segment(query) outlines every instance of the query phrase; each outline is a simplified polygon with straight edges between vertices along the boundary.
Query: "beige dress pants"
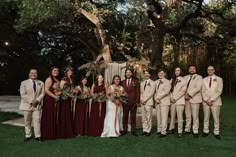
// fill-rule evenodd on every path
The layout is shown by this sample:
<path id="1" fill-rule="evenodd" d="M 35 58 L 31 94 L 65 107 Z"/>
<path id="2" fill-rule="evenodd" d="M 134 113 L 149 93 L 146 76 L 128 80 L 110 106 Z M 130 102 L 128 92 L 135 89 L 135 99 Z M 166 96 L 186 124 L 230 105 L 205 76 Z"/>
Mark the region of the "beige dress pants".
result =
<path id="1" fill-rule="evenodd" d="M 214 133 L 215 135 L 219 135 L 220 131 L 219 128 L 220 130 L 220 120 L 219 122 L 220 112 L 221 106 L 209 106 L 205 104 L 203 104 L 204 120 L 204 127 L 203 132 L 205 133 L 209 133 L 209 124 L 210 114 L 211 112 L 213 117 L 214 123 Z"/>
<path id="2" fill-rule="evenodd" d="M 178 133 L 182 133 L 183 131 L 183 117 L 184 109 L 184 105 L 180 105 L 172 104 L 171 107 L 171 119 L 170 123 L 169 130 L 173 130 L 175 128 L 175 124 L 176 114 L 177 112 L 178 127 Z"/>
<path id="3" fill-rule="evenodd" d="M 156 107 L 157 121 L 157 132 L 159 132 L 164 135 L 166 135 L 167 131 L 165 130 L 167 130 L 168 120 L 169 106 L 165 105 L 167 106 L 159 105 L 161 104 L 156 104 L 155 109 Z"/>
<path id="4" fill-rule="evenodd" d="M 191 126 L 192 120 L 193 118 L 193 122 L 192 129 L 194 134 L 198 134 L 199 126 L 199 110 L 200 104 L 195 103 L 191 103 L 188 101 L 186 101 L 185 108 L 185 115 L 186 119 L 185 132 L 190 132 L 191 130 Z"/>
<path id="5" fill-rule="evenodd" d="M 142 122 L 143 132 L 145 132 L 150 133 L 152 128 L 152 111 L 153 107 L 151 106 L 146 105 L 142 105 L 141 110 L 142 108 Z"/>
<path id="6" fill-rule="evenodd" d="M 24 115 L 25 129 L 25 136 L 26 138 L 30 138 L 32 134 L 31 131 L 31 125 L 33 121 L 34 132 L 35 138 L 37 138 L 41 137 L 41 133 L 40 129 L 41 123 L 41 111 L 39 110 L 34 110 L 34 109 L 30 111 L 24 111 Z"/>

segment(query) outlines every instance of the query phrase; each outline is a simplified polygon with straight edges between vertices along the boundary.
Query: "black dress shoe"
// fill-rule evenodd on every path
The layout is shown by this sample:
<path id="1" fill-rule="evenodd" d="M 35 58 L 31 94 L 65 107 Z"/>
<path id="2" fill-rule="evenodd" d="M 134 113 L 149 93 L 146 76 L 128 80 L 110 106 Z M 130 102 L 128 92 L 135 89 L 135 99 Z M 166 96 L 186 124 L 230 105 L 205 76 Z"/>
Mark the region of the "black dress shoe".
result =
<path id="1" fill-rule="evenodd" d="M 31 138 L 26 138 L 25 137 L 24 142 L 26 142 L 30 141 Z"/>
<path id="2" fill-rule="evenodd" d="M 198 138 L 200 136 L 197 134 L 193 134 L 194 138 Z"/>
<path id="3" fill-rule="evenodd" d="M 151 136 L 151 133 L 148 133 L 144 136 Z"/>
<path id="4" fill-rule="evenodd" d="M 165 134 L 161 134 L 159 137 L 162 138 L 167 136 Z"/>
<path id="5" fill-rule="evenodd" d="M 215 138 L 219 140 L 221 139 L 220 135 L 215 135 Z"/>
<path id="6" fill-rule="evenodd" d="M 129 132 L 125 131 L 122 131 L 121 134 L 121 136 L 125 135 Z"/>
<path id="7" fill-rule="evenodd" d="M 207 137 L 208 135 L 208 133 L 204 133 L 203 132 L 202 137 Z"/>
<path id="8" fill-rule="evenodd" d="M 35 138 L 35 140 L 37 140 L 39 142 L 43 142 L 43 139 L 41 138 Z"/>
<path id="9" fill-rule="evenodd" d="M 185 134 L 190 134 L 192 132 L 185 131 Z"/>
<path id="10" fill-rule="evenodd" d="M 168 134 L 174 134 L 174 129 L 170 130 L 169 129 Z"/>
<path id="11" fill-rule="evenodd" d="M 157 132 L 156 135 L 161 135 L 161 132 Z"/>
<path id="12" fill-rule="evenodd" d="M 134 136 L 139 136 L 135 133 L 137 132 L 132 132 L 130 133 Z"/>
<path id="13" fill-rule="evenodd" d="M 140 135 L 143 136 L 144 136 L 148 133 L 146 132 L 144 132 Z"/>
<path id="14" fill-rule="evenodd" d="M 183 134 L 182 133 L 178 133 L 178 138 L 182 138 Z"/>

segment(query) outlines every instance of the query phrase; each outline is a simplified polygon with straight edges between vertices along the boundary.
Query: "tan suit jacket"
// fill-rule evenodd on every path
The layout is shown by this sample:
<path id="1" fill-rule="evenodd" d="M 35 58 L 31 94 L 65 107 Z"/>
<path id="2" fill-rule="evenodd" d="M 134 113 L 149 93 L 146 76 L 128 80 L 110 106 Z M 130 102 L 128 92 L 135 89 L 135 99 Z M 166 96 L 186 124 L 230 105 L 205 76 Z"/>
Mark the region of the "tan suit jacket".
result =
<path id="1" fill-rule="evenodd" d="M 160 81 L 160 79 L 156 80 L 155 83 L 156 85 L 155 94 L 154 98 L 157 99 L 161 100 L 160 101 L 160 105 L 163 106 L 161 105 L 169 106 L 170 104 L 170 93 L 171 85 L 169 80 L 165 78 L 161 80 L 161 84 Z M 158 86 L 159 84 L 159 88 Z"/>
<path id="2" fill-rule="evenodd" d="M 145 106 L 146 105 L 152 106 L 154 104 L 153 95 L 154 97 L 155 87 L 155 82 L 150 79 L 149 78 L 147 85 L 146 83 L 146 87 L 144 91 L 145 82 L 146 80 L 141 82 L 140 89 L 140 94 L 141 92 L 140 99 L 141 100 L 142 100 L 146 102 Z"/>
<path id="3" fill-rule="evenodd" d="M 192 103 L 197 104 L 202 103 L 202 96 L 201 92 L 203 81 L 202 76 L 201 76 L 197 74 L 193 75 L 193 76 L 190 82 L 189 86 L 187 90 L 187 94 L 191 96 L 190 103 Z M 190 75 L 186 75 L 184 78 L 186 79 L 186 83 L 188 84 L 190 77 Z"/>
<path id="4" fill-rule="evenodd" d="M 209 86 L 210 78 L 209 76 L 203 79 L 203 83 L 202 90 L 203 101 L 207 101 L 209 98 L 212 102 L 213 100 L 213 106 L 222 106 L 221 96 L 223 88 L 223 82 L 222 78 L 215 75 L 213 75 L 212 78 L 211 89 Z"/>
<path id="5" fill-rule="evenodd" d="M 175 86 L 173 92 L 170 94 L 171 98 L 175 99 L 176 101 L 175 105 L 185 105 L 185 94 L 187 86 L 186 80 L 182 77 L 180 77 L 182 76 L 178 77 L 178 82 Z M 172 82 L 172 81 L 173 80 L 169 81 Z"/>
<path id="6" fill-rule="evenodd" d="M 44 89 L 44 84 L 43 82 L 39 80 L 35 80 L 36 86 L 36 92 L 34 92 L 33 87 L 33 83 L 31 79 L 26 80 L 21 82 L 20 90 L 21 100 L 19 109 L 21 110 L 28 111 L 32 110 L 32 106 L 31 104 L 34 99 L 36 99 L 39 103 L 36 109 L 40 110 L 42 106 L 42 100 L 45 94 Z"/>

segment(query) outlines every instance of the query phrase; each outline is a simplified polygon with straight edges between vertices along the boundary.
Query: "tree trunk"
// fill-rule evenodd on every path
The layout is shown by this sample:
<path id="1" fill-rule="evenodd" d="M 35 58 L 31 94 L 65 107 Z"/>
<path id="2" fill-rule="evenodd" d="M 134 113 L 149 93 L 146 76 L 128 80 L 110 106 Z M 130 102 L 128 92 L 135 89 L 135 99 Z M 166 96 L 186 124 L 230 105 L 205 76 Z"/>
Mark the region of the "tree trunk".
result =
<path id="1" fill-rule="evenodd" d="M 154 30 L 153 36 L 152 47 L 152 55 L 151 62 L 153 69 L 157 70 L 161 68 L 162 64 L 163 51 L 164 41 L 165 33 L 162 31 L 158 30 Z"/>
<path id="2" fill-rule="evenodd" d="M 112 60 L 110 52 L 109 44 L 107 40 L 106 35 L 103 29 L 101 22 L 100 22 L 99 18 L 83 9 L 80 8 L 76 10 L 83 15 L 91 22 L 96 26 L 96 30 L 95 33 L 97 33 L 98 41 L 100 42 L 101 46 L 102 46 L 100 51 L 102 55 L 105 62 L 111 62 Z"/>

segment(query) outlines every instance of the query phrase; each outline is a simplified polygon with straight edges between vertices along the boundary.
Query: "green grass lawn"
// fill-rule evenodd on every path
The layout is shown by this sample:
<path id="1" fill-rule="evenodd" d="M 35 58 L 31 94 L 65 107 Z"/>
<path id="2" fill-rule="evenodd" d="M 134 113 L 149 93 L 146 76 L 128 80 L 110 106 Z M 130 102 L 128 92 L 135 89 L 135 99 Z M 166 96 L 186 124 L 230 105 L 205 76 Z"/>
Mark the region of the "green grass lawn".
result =
<path id="1" fill-rule="evenodd" d="M 105 138 L 81 137 L 65 140 L 56 140 L 39 143 L 34 140 L 26 143 L 23 142 L 24 136 L 24 129 L 21 127 L 16 127 L 8 125 L 0 124 L 0 157 L 14 157 L 18 156 L 25 157 L 51 157 L 55 156 L 60 157 L 76 157 L 74 156 L 83 157 L 135 157 L 150 157 L 154 156 L 161 157 L 172 157 L 176 156 L 187 157 L 231 157 L 236 156 L 236 98 L 228 97 L 223 99 L 223 106 L 221 112 L 221 135 L 222 139 L 220 141 L 214 138 L 212 126 L 211 129 L 211 133 L 207 138 L 199 137 L 198 139 L 194 139 L 191 135 L 186 135 L 181 139 L 177 138 L 177 134 L 169 135 L 165 138 L 160 139 L 159 137 L 153 134 L 149 137 L 134 137 L 130 135 L 119 137 L 121 138 Z M 17 114 L 9 113 L 0 113 L 0 122 L 19 116 Z M 201 110 L 201 123 L 203 119 Z M 202 122 L 200 129 L 202 132 Z M 141 133 L 140 128 L 137 133 Z"/>

